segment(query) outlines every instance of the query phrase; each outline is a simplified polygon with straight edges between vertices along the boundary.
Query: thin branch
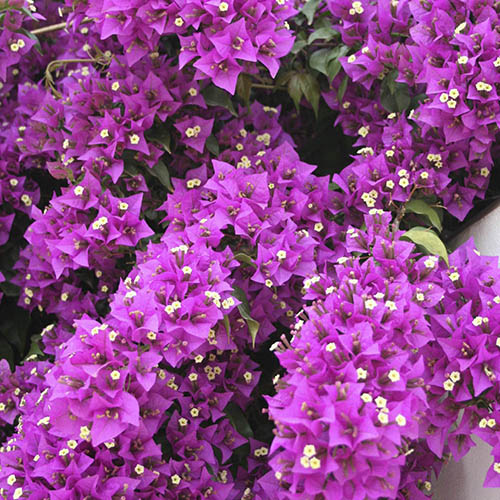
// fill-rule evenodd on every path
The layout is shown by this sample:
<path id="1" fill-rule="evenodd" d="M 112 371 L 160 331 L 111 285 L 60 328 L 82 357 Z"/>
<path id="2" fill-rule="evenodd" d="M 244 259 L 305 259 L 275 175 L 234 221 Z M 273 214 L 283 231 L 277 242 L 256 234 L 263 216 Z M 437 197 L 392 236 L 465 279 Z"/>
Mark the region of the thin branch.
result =
<path id="1" fill-rule="evenodd" d="M 71 22 L 68 26 L 67 22 L 63 22 L 55 24 L 35 29 L 31 31 L 31 34 L 36 35 L 44 34 L 47 33 L 60 30 L 68 27 L 72 24 Z M 82 20 L 81 24 L 85 24 L 93 21 L 93 19 L 87 17 Z"/>
<path id="2" fill-rule="evenodd" d="M 269 84 L 251 83 L 253 84 L 251 84 L 253 88 L 269 89 L 272 90 L 280 90 L 285 91 L 288 89 L 285 87 L 281 86 L 277 86 Z"/>

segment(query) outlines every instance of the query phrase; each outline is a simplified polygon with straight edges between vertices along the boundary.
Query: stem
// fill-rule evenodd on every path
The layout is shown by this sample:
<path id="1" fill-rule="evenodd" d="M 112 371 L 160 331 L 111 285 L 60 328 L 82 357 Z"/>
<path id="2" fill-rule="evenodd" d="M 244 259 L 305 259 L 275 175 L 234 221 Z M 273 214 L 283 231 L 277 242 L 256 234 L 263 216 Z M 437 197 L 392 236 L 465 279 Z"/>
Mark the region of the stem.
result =
<path id="1" fill-rule="evenodd" d="M 31 34 L 36 35 L 44 34 L 47 33 L 60 30 L 65 28 L 71 26 L 72 22 L 69 25 L 65 22 L 55 24 L 35 29 L 31 31 Z M 88 23 L 93 21 L 93 19 L 87 17 L 82 20 L 81 24 L 83 24 Z"/>
<path id="2" fill-rule="evenodd" d="M 288 89 L 285 87 L 281 86 L 277 86 L 270 84 L 264 84 L 256 83 L 252 83 L 252 87 L 255 88 L 267 89 L 274 90 L 280 90 L 285 91 Z"/>
<path id="3" fill-rule="evenodd" d="M 398 228 L 399 230 L 399 226 L 406 212 L 406 206 L 407 204 L 411 199 L 417 188 L 417 187 L 418 186 L 414 185 L 406 201 L 401 205 L 400 206 L 397 212 L 397 216 L 394 223 L 397 230 Z"/>

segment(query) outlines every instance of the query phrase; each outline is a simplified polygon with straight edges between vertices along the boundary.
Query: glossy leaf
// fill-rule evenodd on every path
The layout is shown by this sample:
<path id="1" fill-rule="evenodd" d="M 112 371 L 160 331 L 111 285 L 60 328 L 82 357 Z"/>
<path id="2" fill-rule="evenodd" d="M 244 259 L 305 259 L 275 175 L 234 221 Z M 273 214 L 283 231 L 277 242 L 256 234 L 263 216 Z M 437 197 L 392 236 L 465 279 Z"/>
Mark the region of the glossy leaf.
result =
<path id="1" fill-rule="evenodd" d="M 318 116 L 319 104 L 320 97 L 321 91 L 319 84 L 317 80 L 312 74 L 308 73 L 304 73 L 300 75 L 300 83 L 302 91 L 306 99 L 311 105 L 316 116 Z"/>
<path id="2" fill-rule="evenodd" d="M 445 245 L 434 231 L 423 227 L 418 226 L 411 229 L 402 235 L 402 238 L 407 239 L 423 248 L 429 255 L 437 255 L 443 258 L 447 264 L 449 264 L 447 251 Z"/>
<path id="3" fill-rule="evenodd" d="M 209 152 L 213 154 L 214 156 L 218 156 L 220 151 L 219 145 L 217 140 L 215 136 L 212 133 L 206 140 L 206 146 Z"/>
<path id="4" fill-rule="evenodd" d="M 440 232 L 441 232 L 443 228 L 438 212 L 424 201 L 416 199 L 412 200 L 406 204 L 406 211 L 408 212 L 415 213 L 421 215 L 425 215 L 429 220 L 432 225 Z"/>
<path id="5" fill-rule="evenodd" d="M 158 162 L 150 171 L 160 182 L 164 187 L 166 187 L 169 192 L 173 193 L 173 187 L 171 181 L 169 172 L 167 167 L 163 161 L 159 160 Z"/>
<path id="6" fill-rule="evenodd" d="M 339 36 L 339 33 L 330 27 L 324 27 L 317 29 L 312 33 L 309 36 L 307 43 L 310 44 L 318 39 L 328 41 L 334 38 Z"/>
<path id="7" fill-rule="evenodd" d="M 220 88 L 213 85 L 210 85 L 201 92 L 205 101 L 208 106 L 219 106 L 224 108 L 228 110 L 233 116 L 237 116 L 237 114 L 231 99 L 231 94 L 224 90 Z"/>
<path id="8" fill-rule="evenodd" d="M 309 25 L 311 25 L 314 19 L 314 16 L 318 7 L 320 0 L 307 0 L 305 4 L 300 11 L 306 18 L 308 22 Z"/>
<path id="9" fill-rule="evenodd" d="M 232 402 L 230 402 L 224 410 L 229 420 L 238 433 L 243 436 L 249 438 L 253 438 L 253 432 L 243 412 L 239 406 Z"/>
<path id="10" fill-rule="evenodd" d="M 241 303 L 237 306 L 241 316 L 246 322 L 251 336 L 252 342 L 252 346 L 255 347 L 255 342 L 258 331 L 260 327 L 260 323 L 252 318 L 250 312 L 250 307 L 245 292 L 239 287 L 235 286 L 233 289 L 233 296 L 238 299 Z"/>

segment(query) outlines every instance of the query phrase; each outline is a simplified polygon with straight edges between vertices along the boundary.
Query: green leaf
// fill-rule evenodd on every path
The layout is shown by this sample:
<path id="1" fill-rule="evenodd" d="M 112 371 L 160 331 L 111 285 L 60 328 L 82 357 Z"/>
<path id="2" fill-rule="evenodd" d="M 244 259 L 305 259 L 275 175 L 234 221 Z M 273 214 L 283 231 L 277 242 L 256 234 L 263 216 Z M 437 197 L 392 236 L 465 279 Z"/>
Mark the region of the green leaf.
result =
<path id="1" fill-rule="evenodd" d="M 173 194 L 174 190 L 171 181 L 169 172 L 167 167 L 163 161 L 159 160 L 157 164 L 150 170 L 152 175 L 156 177 L 164 187 L 166 187 L 169 192 Z"/>
<path id="2" fill-rule="evenodd" d="M 340 61 L 337 59 L 333 59 L 328 63 L 327 68 L 327 76 L 330 82 L 335 78 L 340 71 L 342 67 Z"/>
<path id="3" fill-rule="evenodd" d="M 42 338 L 43 337 L 39 334 L 32 337 L 31 338 L 31 343 L 29 351 L 27 354 L 25 359 L 28 358 L 33 355 L 42 356 L 44 354 L 39 344 L 39 343 Z"/>
<path id="4" fill-rule="evenodd" d="M 201 92 L 207 105 L 210 106 L 219 106 L 224 108 L 228 110 L 236 118 L 237 114 L 231 99 L 231 94 L 224 90 L 220 88 L 213 85 L 209 85 Z"/>
<path id="5" fill-rule="evenodd" d="M 234 258 L 239 262 L 252 266 L 257 267 L 257 265 L 253 261 L 249 255 L 242 253 L 236 253 L 238 254 L 234 254 Z"/>
<path id="6" fill-rule="evenodd" d="M 407 239 L 420 246 L 430 255 L 437 255 L 443 258 L 447 264 L 449 264 L 447 251 L 445 245 L 434 231 L 423 227 L 417 226 L 404 233 L 401 238 Z"/>
<path id="7" fill-rule="evenodd" d="M 317 80 L 312 74 L 308 73 L 302 73 L 300 76 L 300 83 L 302 91 L 305 97 L 312 107 L 316 117 L 318 116 L 319 104 L 320 97 L 321 91 L 319 84 Z"/>
<path id="8" fill-rule="evenodd" d="M 341 103 L 345 94 L 347 88 L 348 80 L 349 79 L 347 75 L 345 75 L 341 83 L 337 92 L 337 98 L 339 102 L 340 103 Z"/>
<path id="9" fill-rule="evenodd" d="M 230 340 L 230 330 L 231 332 L 229 316 L 226 314 L 225 313 L 223 320 L 224 327 L 225 327 L 228 339 L 228 343 Z"/>
<path id="10" fill-rule="evenodd" d="M 152 141 L 157 142 L 162 145 L 165 150 L 170 154 L 172 153 L 171 140 L 171 135 L 169 131 L 165 125 L 160 128 L 154 128 L 151 132 L 146 134 L 148 139 Z"/>
<path id="11" fill-rule="evenodd" d="M 43 53 L 38 37 L 25 28 L 21 28 L 21 32 L 27 36 L 35 42 L 34 46 L 37 51 L 40 55 L 43 55 Z"/>
<path id="12" fill-rule="evenodd" d="M 248 107 L 250 98 L 252 85 L 252 80 L 250 76 L 241 72 L 238 78 L 236 88 L 236 93 L 244 102 Z"/>
<path id="13" fill-rule="evenodd" d="M 349 48 L 343 45 L 332 49 L 326 48 L 315 51 L 311 56 L 309 60 L 309 64 L 311 68 L 316 70 L 328 77 L 329 81 L 332 81 L 339 72 L 342 66 L 338 58 L 345 55 Z"/>
<path id="14" fill-rule="evenodd" d="M 297 110 L 298 111 L 301 99 L 303 94 L 302 87 L 300 80 L 300 74 L 296 72 L 292 74 L 288 82 L 288 92 L 294 103 Z"/>
<path id="15" fill-rule="evenodd" d="M 234 286 L 232 295 L 240 301 L 241 303 L 237 306 L 241 316 L 246 322 L 251 336 L 252 342 L 252 346 L 255 347 L 255 342 L 258 331 L 260 327 L 260 323 L 252 318 L 250 314 L 250 307 L 245 293 L 240 287 Z"/>
<path id="16" fill-rule="evenodd" d="M 291 52 L 294 55 L 300 52 L 303 48 L 307 46 L 307 44 L 306 40 L 303 40 L 297 39 L 292 47 Z"/>
<path id="17" fill-rule="evenodd" d="M 387 74 L 382 83 L 382 85 L 387 87 L 391 94 L 395 94 L 394 93 L 396 89 L 396 79 L 398 76 L 399 72 L 397 69 L 393 69 Z"/>
<path id="18" fill-rule="evenodd" d="M 228 417 L 231 423 L 238 433 L 243 436 L 249 438 L 253 438 L 253 432 L 243 412 L 239 406 L 232 402 L 231 402 L 225 407 L 224 411 Z"/>
<path id="19" fill-rule="evenodd" d="M 316 12 L 318 6 L 320 2 L 320 0 L 307 0 L 305 4 L 300 11 L 306 18 L 308 22 L 309 25 L 311 25 L 314 19 L 314 16 Z"/>
<path id="20" fill-rule="evenodd" d="M 9 282 L 5 281 L 5 282 L 0 283 L 0 288 L 5 295 L 9 297 L 19 297 L 20 293 L 20 288 L 19 286 Z"/>
<path id="21" fill-rule="evenodd" d="M 324 48 L 316 51 L 310 56 L 309 61 L 309 65 L 311 68 L 316 70 L 323 74 L 327 75 L 327 66 L 331 58 L 332 51 L 328 48 Z M 333 55 L 333 59 L 336 57 Z"/>
<path id="22" fill-rule="evenodd" d="M 422 200 L 416 199 L 412 200 L 406 204 L 406 211 L 408 212 L 415 213 L 421 215 L 425 215 L 429 220 L 432 225 L 440 232 L 441 232 L 443 228 L 438 212 L 424 201 Z"/>
<path id="23" fill-rule="evenodd" d="M 212 133 L 206 140 L 206 146 L 209 152 L 211 152 L 214 156 L 218 156 L 220 152 L 220 150 L 218 142 L 215 136 Z"/>
<path id="24" fill-rule="evenodd" d="M 394 69 L 389 72 L 382 82 L 381 86 L 380 97 L 381 103 L 388 112 L 401 112 L 407 109 L 410 105 L 412 101 L 408 86 L 405 83 L 395 82 L 398 75 L 398 69 Z"/>
<path id="25" fill-rule="evenodd" d="M 340 35 L 337 31 L 330 27 L 323 27 L 318 29 L 317 29 L 310 34 L 307 43 L 310 44 L 316 40 L 320 39 L 328 41 Z"/>

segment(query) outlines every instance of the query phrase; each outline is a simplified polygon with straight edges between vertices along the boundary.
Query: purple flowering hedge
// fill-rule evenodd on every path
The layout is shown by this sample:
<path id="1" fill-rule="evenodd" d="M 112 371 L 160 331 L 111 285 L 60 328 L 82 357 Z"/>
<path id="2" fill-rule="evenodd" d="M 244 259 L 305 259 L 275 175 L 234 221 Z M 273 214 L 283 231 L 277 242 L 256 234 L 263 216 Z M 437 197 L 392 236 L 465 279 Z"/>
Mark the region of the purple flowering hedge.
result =
<path id="1" fill-rule="evenodd" d="M 500 486 L 500 275 L 496 259 L 481 257 L 470 242 L 451 253 L 449 241 L 466 219 L 500 193 L 496 163 L 500 117 L 500 2 L 487 0 L 0 0 L 0 422 L 0 497 L 5 499 L 356 500 L 432 498 L 432 484 L 445 462 L 467 454 L 475 435 L 493 446 L 485 486 Z"/>

